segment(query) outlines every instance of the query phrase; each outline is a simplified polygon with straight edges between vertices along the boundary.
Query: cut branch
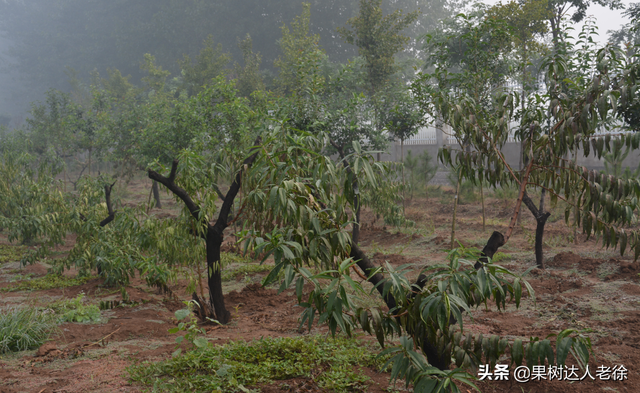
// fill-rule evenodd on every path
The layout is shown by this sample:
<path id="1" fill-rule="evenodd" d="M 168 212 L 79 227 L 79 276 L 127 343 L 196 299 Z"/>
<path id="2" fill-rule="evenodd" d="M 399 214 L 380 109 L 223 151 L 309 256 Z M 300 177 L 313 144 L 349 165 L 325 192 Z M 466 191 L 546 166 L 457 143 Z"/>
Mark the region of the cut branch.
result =
<path id="1" fill-rule="evenodd" d="M 99 223 L 100 227 L 104 227 L 105 226 L 114 220 L 115 216 L 115 212 L 112 207 L 112 204 L 110 196 L 111 194 L 112 188 L 115 184 L 115 182 L 110 185 L 104 185 L 106 202 L 108 212 L 108 216 Z"/>

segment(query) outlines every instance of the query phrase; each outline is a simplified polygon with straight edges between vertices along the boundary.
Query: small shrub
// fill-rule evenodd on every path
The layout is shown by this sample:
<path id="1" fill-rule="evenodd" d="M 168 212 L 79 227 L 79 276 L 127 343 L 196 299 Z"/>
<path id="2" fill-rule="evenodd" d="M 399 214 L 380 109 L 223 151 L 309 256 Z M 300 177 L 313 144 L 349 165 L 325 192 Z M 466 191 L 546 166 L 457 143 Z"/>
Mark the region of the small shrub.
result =
<path id="1" fill-rule="evenodd" d="M 205 349 L 211 347 L 211 345 L 204 336 L 207 331 L 199 327 L 198 328 L 197 319 L 193 315 L 193 307 L 196 307 L 196 303 L 192 301 L 187 302 L 188 307 L 175 312 L 176 321 L 186 321 L 179 322 L 177 327 L 169 329 L 169 334 L 175 334 L 179 332 L 185 332 L 185 335 L 176 337 L 176 349 L 173 353 L 174 357 L 179 355 L 181 353 L 180 344 L 186 339 L 195 348 Z M 206 319 L 219 324 L 219 322 L 209 318 Z M 188 321 L 184 319 L 190 317 Z"/>
<path id="2" fill-rule="evenodd" d="M 58 323 L 72 322 L 85 323 L 96 323 L 101 321 L 101 313 L 99 307 L 96 305 L 85 305 L 83 299 L 85 294 L 80 294 L 74 299 L 63 300 L 52 304 L 48 307 L 51 309 L 59 316 L 57 320 Z"/>
<path id="3" fill-rule="evenodd" d="M 52 313 L 36 309 L 36 308 L 23 307 L 21 308 L 11 308 L 5 311 L 0 311 L 0 354 L 17 351 L 21 351 L 38 348 L 48 339 L 55 328 L 55 322 Z"/>

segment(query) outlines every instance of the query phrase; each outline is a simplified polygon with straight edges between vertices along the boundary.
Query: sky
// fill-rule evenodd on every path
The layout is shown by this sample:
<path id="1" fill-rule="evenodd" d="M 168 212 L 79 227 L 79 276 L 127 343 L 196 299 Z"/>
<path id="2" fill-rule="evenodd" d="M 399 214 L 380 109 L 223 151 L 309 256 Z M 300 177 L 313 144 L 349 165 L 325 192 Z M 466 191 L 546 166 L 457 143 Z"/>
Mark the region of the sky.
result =
<path id="1" fill-rule="evenodd" d="M 605 7 L 598 5 L 592 5 L 587 11 L 587 15 L 593 16 L 596 20 L 596 25 L 598 26 L 599 36 L 599 40 L 602 45 L 606 44 L 608 35 L 607 30 L 616 30 L 620 28 L 620 26 L 629 22 L 628 18 L 624 17 L 621 13 L 625 10 L 611 10 Z M 582 27 L 582 22 L 574 27 L 574 35 L 577 35 L 580 31 Z M 499 3 L 499 0 L 483 0 L 485 4 L 493 5 Z M 630 0 L 622 0 L 622 2 L 626 8 L 632 1 Z"/>

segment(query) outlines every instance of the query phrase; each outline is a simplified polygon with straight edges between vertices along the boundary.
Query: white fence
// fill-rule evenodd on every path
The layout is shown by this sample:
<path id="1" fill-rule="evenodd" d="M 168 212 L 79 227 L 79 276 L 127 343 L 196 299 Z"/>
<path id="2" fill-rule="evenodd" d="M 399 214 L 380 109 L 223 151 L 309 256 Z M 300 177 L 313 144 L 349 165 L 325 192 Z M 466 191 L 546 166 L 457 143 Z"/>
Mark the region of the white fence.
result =
<path id="1" fill-rule="evenodd" d="M 404 145 L 437 145 L 437 131 L 434 126 L 421 129 L 413 136 L 404 141 Z M 449 129 L 446 126 L 443 132 L 443 143 L 449 145 L 457 144 L 456 138 L 451 134 Z M 513 132 L 511 132 L 508 138 L 508 143 L 512 143 L 516 142 Z"/>

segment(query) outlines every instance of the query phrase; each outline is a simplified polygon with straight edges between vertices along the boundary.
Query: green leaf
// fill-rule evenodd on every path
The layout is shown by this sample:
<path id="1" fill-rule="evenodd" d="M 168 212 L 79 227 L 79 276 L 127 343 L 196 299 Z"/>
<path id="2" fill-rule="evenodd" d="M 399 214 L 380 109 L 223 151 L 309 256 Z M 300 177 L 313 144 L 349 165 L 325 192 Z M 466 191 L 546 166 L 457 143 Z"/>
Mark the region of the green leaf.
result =
<path id="1" fill-rule="evenodd" d="M 566 359 L 573 344 L 573 339 L 570 337 L 565 337 L 561 338 L 559 335 L 556 345 L 557 366 L 565 365 Z"/>
<path id="2" fill-rule="evenodd" d="M 176 310 L 175 315 L 176 319 L 180 321 L 181 320 L 185 319 L 186 317 L 190 315 L 191 311 L 188 309 L 186 309 Z"/>
<path id="3" fill-rule="evenodd" d="M 523 355 L 523 344 L 521 339 L 516 339 L 511 347 L 511 358 L 513 362 L 516 366 L 520 366 L 522 365 Z"/>
<path id="4" fill-rule="evenodd" d="M 198 337 L 193 340 L 193 343 L 196 347 L 201 348 L 206 348 L 209 344 L 208 340 L 206 338 L 202 337 Z"/>

